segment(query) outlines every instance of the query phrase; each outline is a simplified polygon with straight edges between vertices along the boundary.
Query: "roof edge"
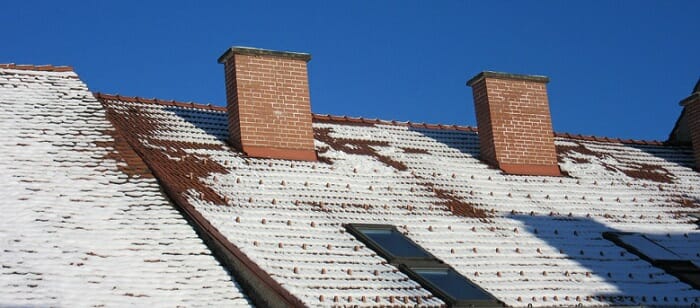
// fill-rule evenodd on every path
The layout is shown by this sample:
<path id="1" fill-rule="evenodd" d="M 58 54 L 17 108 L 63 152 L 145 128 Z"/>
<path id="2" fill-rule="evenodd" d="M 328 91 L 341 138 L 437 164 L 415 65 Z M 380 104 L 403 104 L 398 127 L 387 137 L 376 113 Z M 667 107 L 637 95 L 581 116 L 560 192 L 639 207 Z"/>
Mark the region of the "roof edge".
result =
<path id="1" fill-rule="evenodd" d="M 42 65 L 36 65 L 24 64 L 20 65 L 13 63 L 9 63 L 5 64 L 0 64 L 0 69 L 5 69 L 26 70 L 39 71 L 62 72 L 74 72 L 73 67 L 69 66 L 64 66 Z"/>
<path id="2" fill-rule="evenodd" d="M 677 119 L 672 130 L 671 131 L 667 140 L 666 143 L 672 145 L 691 146 L 691 141 L 686 141 L 681 140 L 680 136 L 682 135 L 682 127 L 681 127 L 686 120 L 685 117 L 686 112 L 686 108 L 682 108 L 681 114 Z"/>
<path id="3" fill-rule="evenodd" d="M 281 51 L 265 49 L 251 47 L 239 46 L 233 46 L 226 50 L 218 59 L 218 63 L 223 63 L 234 54 L 248 55 L 267 56 L 281 57 L 284 58 L 300 60 L 307 62 L 311 60 L 311 55 L 308 53 L 295 52 L 287 51 Z"/>
<path id="4" fill-rule="evenodd" d="M 685 106 L 699 99 L 700 99 L 700 92 L 695 92 L 693 93 L 679 102 L 680 107 L 681 106 Z"/>
<path id="5" fill-rule="evenodd" d="M 375 118 L 372 119 L 361 117 L 338 116 L 326 114 L 320 114 L 312 113 L 312 120 L 319 122 L 358 124 L 372 125 L 376 124 L 383 125 L 390 125 L 414 128 L 462 131 L 478 133 L 478 127 L 462 125 L 453 125 L 422 123 L 418 123 L 407 121 L 385 120 Z M 171 100 L 162 100 L 154 98 L 144 98 L 140 97 L 124 96 L 117 94 L 107 94 L 96 92 L 92 94 L 98 99 L 161 105 L 175 107 L 191 108 L 222 112 L 226 112 L 226 107 L 219 106 L 215 106 L 211 104 L 201 104 Z M 657 140 L 648 140 L 628 139 L 614 138 L 599 136 L 554 132 L 554 137 L 573 139 L 578 140 L 614 143 L 637 145 L 653 145 L 655 146 L 672 145 L 665 142 Z"/>

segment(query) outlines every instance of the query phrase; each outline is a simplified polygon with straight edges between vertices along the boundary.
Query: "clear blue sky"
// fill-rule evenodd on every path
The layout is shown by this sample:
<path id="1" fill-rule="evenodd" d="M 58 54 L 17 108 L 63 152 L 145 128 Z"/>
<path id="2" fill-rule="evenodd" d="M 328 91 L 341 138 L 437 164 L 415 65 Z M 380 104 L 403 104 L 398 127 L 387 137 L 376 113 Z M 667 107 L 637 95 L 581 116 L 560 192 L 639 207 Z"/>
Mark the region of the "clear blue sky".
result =
<path id="1" fill-rule="evenodd" d="M 2 4 L 0 63 L 72 65 L 92 91 L 224 105 L 223 66 L 215 61 L 228 46 L 237 45 L 312 53 L 313 58 L 309 65 L 312 108 L 313 112 L 434 123 L 476 125 L 470 88 L 465 86 L 466 80 L 483 70 L 546 75 L 552 79 L 548 87 L 555 131 L 628 138 L 665 140 L 681 111 L 677 103 L 688 95 L 700 75 L 700 1 L 337 1 L 217 1 L 7 1 Z"/>

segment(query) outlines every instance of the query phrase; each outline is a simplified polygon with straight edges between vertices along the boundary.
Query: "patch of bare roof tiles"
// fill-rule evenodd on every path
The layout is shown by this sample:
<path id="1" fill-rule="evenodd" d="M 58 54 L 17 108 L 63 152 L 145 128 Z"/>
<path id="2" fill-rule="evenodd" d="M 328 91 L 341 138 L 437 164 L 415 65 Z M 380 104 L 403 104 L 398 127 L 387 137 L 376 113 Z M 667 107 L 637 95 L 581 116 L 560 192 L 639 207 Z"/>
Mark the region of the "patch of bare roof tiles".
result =
<path id="1" fill-rule="evenodd" d="M 472 126 L 419 123 L 408 121 L 384 120 L 375 118 L 371 119 L 361 117 L 339 116 L 327 114 L 317 114 L 313 113 L 313 120 L 317 122 L 343 123 L 361 125 L 392 125 L 416 128 L 451 130 L 473 132 L 478 132 L 478 128 Z M 211 104 L 202 104 L 191 102 L 186 102 L 171 100 L 163 100 L 155 98 L 147 98 L 128 96 L 124 96 L 117 94 L 107 94 L 98 92 L 93 94 L 99 99 L 114 100 L 128 102 L 133 102 L 190 108 L 219 111 L 226 112 L 226 107 L 219 106 L 215 106 Z M 555 137 L 591 141 L 617 143 L 639 145 L 665 145 L 664 142 L 656 140 L 645 140 L 613 138 L 601 136 L 586 135 L 555 132 Z"/>

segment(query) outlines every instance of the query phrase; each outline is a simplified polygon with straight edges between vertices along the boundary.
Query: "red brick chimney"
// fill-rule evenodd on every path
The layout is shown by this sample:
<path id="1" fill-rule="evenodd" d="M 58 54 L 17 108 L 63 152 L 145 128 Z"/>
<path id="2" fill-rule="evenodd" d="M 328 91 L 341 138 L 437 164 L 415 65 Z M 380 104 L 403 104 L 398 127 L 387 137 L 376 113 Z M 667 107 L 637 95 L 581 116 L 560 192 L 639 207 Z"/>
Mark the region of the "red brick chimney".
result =
<path id="1" fill-rule="evenodd" d="M 251 157 L 271 158 L 314 161 L 317 159 L 314 147 L 307 69 L 307 63 L 311 58 L 310 54 L 242 47 L 231 47 L 217 61 L 225 65 L 226 96 L 229 121 L 229 140 L 232 145 Z"/>
<path id="2" fill-rule="evenodd" d="M 688 97 L 679 103 L 685 108 L 685 114 L 687 121 L 690 138 L 694 154 L 696 170 L 700 171 L 700 90 L 698 86 L 696 86 L 696 91 Z M 697 85 L 700 85 L 699 81 Z"/>
<path id="3" fill-rule="evenodd" d="M 549 81 L 547 77 L 542 76 L 522 75 L 485 71 L 468 80 L 467 85 L 472 87 L 477 119 L 480 146 L 481 158 L 491 164 L 510 174 L 560 176 L 560 170 L 558 166 L 546 86 Z"/>

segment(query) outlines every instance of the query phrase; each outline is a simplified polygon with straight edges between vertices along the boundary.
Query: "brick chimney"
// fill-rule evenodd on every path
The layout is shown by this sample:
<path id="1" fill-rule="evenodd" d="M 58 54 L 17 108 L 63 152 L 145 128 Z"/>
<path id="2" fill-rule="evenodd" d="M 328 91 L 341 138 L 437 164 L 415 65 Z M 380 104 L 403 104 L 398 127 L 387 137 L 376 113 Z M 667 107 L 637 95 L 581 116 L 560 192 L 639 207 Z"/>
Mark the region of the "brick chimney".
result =
<path id="1" fill-rule="evenodd" d="M 696 170 L 700 171 L 700 91 L 700 87 L 696 86 L 695 92 L 679 103 L 684 107 L 684 111 L 687 122 L 687 125 L 694 154 Z M 700 85 L 700 80 L 697 84 Z"/>
<path id="2" fill-rule="evenodd" d="M 225 65 L 225 76 L 230 144 L 251 157 L 314 161 L 317 159 L 314 147 L 307 69 L 307 63 L 311 58 L 310 54 L 242 47 L 231 47 L 217 61 Z"/>
<path id="3" fill-rule="evenodd" d="M 475 76 L 466 83 L 472 88 L 476 113 L 480 145 L 481 158 L 488 163 L 499 168 L 507 174 L 561 176 L 558 164 L 546 87 L 549 79 L 543 76 L 522 75 L 485 71 Z"/>

